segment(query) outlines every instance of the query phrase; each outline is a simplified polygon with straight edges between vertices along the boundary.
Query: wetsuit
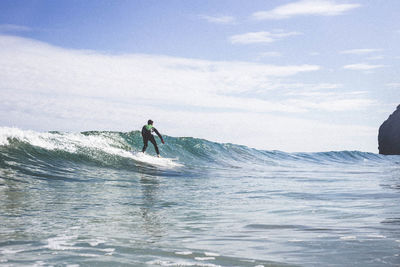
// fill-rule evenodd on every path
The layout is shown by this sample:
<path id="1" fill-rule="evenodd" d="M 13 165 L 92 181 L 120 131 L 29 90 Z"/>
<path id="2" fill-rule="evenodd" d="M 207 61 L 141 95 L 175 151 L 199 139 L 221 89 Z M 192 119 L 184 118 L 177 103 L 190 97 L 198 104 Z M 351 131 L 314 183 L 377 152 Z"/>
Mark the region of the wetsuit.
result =
<path id="1" fill-rule="evenodd" d="M 142 152 L 146 152 L 144 151 L 146 150 L 148 145 L 148 141 L 150 141 L 153 145 L 157 154 L 158 156 L 159 154 L 159 150 L 156 142 L 153 135 L 152 136 L 152 132 L 155 132 L 161 140 L 163 143 L 163 139 L 161 135 L 157 130 L 157 129 L 152 126 L 154 125 L 144 125 L 141 132 L 143 139 L 144 146 L 143 147 Z"/>

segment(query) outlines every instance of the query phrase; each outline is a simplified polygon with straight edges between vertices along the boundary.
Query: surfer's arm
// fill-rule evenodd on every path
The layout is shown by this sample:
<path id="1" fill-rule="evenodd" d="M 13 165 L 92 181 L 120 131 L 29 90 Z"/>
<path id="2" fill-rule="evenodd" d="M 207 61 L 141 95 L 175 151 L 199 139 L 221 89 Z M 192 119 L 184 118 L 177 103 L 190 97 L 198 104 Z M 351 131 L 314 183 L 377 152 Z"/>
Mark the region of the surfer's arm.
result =
<path id="1" fill-rule="evenodd" d="M 160 139 L 161 139 L 162 143 L 164 143 L 164 141 L 161 135 L 156 128 L 153 128 L 154 132 L 157 134 Z"/>

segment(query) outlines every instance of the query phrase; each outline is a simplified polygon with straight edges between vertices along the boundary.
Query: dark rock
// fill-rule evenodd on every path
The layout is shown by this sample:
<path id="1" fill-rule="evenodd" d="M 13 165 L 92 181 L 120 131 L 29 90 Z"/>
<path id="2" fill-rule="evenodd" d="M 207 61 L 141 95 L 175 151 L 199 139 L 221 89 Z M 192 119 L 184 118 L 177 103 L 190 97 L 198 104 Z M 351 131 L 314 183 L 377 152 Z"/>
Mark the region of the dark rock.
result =
<path id="1" fill-rule="evenodd" d="M 381 126 L 380 125 L 378 138 L 379 148 L 379 153 L 386 155 L 400 155 L 400 104 L 397 108 Z"/>

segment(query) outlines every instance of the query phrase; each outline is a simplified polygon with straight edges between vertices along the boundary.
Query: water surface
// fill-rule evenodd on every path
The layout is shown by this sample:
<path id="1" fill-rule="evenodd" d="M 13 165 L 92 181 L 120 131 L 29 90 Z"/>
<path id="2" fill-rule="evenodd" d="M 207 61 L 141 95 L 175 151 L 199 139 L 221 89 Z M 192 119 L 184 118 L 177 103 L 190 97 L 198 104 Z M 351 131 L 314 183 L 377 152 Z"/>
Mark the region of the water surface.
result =
<path id="1" fill-rule="evenodd" d="M 152 157 L 154 151 L 150 145 L 147 156 L 136 152 L 141 148 L 140 132 L 41 133 L 0 127 L 0 265 L 9 266 L 43 265 L 72 266 L 110 265 L 129 266 L 400 266 L 400 157 L 353 151 L 310 153 L 287 153 L 276 151 L 262 151 L 236 145 L 215 143 L 200 139 L 166 137 L 166 145 L 160 146 L 163 159 Z"/>

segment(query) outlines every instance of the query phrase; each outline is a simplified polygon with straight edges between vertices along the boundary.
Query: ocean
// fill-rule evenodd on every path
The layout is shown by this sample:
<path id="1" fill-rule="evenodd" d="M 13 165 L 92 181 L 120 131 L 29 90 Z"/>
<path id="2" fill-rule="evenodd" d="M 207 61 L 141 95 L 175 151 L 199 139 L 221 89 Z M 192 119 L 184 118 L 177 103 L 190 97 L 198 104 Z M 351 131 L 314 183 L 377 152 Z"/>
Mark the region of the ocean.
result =
<path id="1" fill-rule="evenodd" d="M 41 132 L 0 127 L 0 266 L 252 266 L 400 266 L 400 156 L 387 156 L 357 151 L 347 151 L 308 153 L 292 153 L 258 150 L 239 145 L 218 143 L 190 137 L 165 137 L 166 144 L 159 146 L 162 158 L 156 158 L 151 143 L 146 154 L 141 154 L 142 140 L 139 132 L 113 132 L 95 131 L 79 133 Z"/>

